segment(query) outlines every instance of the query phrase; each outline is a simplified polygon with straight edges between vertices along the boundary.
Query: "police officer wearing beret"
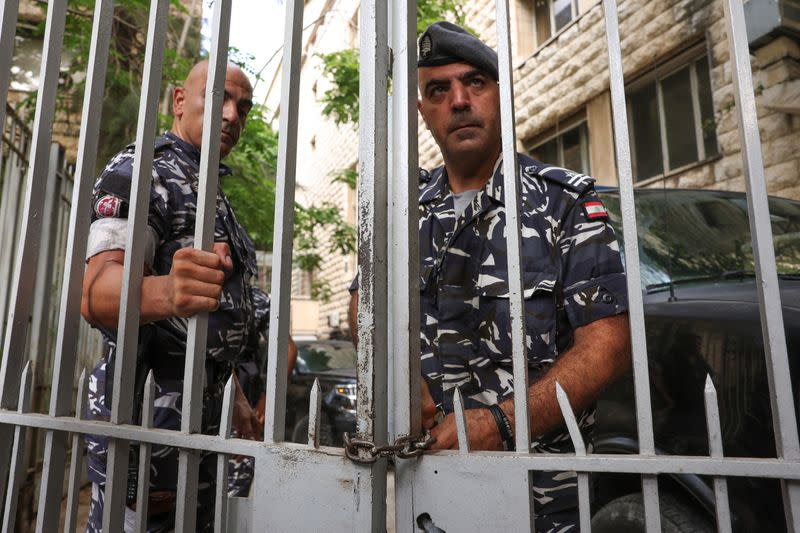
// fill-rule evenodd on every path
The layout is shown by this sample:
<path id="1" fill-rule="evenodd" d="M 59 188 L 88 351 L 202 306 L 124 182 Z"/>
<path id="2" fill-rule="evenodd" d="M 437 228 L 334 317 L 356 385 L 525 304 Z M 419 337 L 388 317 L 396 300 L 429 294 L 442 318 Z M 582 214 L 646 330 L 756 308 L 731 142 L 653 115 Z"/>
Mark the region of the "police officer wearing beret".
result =
<path id="1" fill-rule="evenodd" d="M 458 26 L 444 21 L 432 24 L 420 37 L 418 62 L 419 112 L 442 152 L 444 166 L 420 174 L 420 254 L 422 403 L 424 424 L 436 439 L 433 449 L 458 448 L 452 393 L 459 387 L 464 398 L 471 450 L 513 450 L 514 393 L 509 305 L 497 55 L 491 48 Z M 568 394 L 585 438 L 590 439 L 596 397 L 630 367 L 630 347 L 625 280 L 618 246 L 606 212 L 592 185 L 594 179 L 517 154 L 521 187 L 522 268 L 530 384 L 527 393 L 530 408 L 533 452 L 567 453 L 574 451 L 555 395 L 556 380 Z M 536 531 L 575 531 L 579 528 L 575 472 L 535 472 L 533 482 Z"/>
<path id="2" fill-rule="evenodd" d="M 218 434 L 223 388 L 230 375 L 255 357 L 259 337 L 267 328 L 269 297 L 252 289 L 257 270 L 254 244 L 237 220 L 221 188 L 216 201 L 215 243 L 211 252 L 194 248 L 194 232 L 208 62 L 195 64 L 182 86 L 175 89 L 173 97 L 174 124 L 170 130 L 156 140 L 146 233 L 145 270 L 141 293 L 139 347 L 137 357 L 137 385 L 152 368 L 156 387 L 154 426 L 179 431 L 188 317 L 209 311 L 209 322 L 204 385 L 202 431 L 207 434 Z M 87 415 L 91 419 L 108 419 L 111 405 L 114 361 L 116 354 L 116 334 L 127 234 L 128 210 L 135 146 L 131 145 L 112 158 L 95 184 L 81 311 L 85 319 L 102 332 L 106 351 L 90 377 Z M 147 530 L 152 532 L 173 530 L 177 480 L 178 450 L 156 445 L 152 451 Z M 252 86 L 243 71 L 229 63 L 225 81 L 220 144 L 220 158 L 227 156 L 239 140 L 252 104 Z M 106 467 L 107 438 L 87 434 L 88 476 L 93 485 L 87 532 L 101 531 Z M 197 531 L 212 531 L 216 455 L 205 453 L 200 462 Z M 253 410 L 237 378 L 233 425 L 236 436 L 252 439 L 261 437 L 261 417 Z M 245 489 L 252 475 L 242 469 L 242 461 L 234 465 L 232 480 L 237 492 Z M 290 372 L 297 352 L 290 338 L 289 365 Z M 132 525 L 133 511 L 126 509 L 126 530 Z M 230 174 L 230 169 L 220 163 L 220 176 Z M 129 505 L 136 484 L 128 487 Z"/>

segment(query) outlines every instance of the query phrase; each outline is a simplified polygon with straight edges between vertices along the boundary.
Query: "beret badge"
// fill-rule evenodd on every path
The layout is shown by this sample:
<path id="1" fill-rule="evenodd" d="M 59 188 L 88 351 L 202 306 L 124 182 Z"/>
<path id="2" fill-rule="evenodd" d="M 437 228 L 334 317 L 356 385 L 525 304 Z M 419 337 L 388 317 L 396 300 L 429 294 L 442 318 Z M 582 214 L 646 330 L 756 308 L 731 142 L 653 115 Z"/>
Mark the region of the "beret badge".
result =
<path id="1" fill-rule="evenodd" d="M 431 55 L 432 49 L 432 43 L 430 35 L 425 34 L 420 43 L 420 55 L 423 59 L 427 59 Z"/>

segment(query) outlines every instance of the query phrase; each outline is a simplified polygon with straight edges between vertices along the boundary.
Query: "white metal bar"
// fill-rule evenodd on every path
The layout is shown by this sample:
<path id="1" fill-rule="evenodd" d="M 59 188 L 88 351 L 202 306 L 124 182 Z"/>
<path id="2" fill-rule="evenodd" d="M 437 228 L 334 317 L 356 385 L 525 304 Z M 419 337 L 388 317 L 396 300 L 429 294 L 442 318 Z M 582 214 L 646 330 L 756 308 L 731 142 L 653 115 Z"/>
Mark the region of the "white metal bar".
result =
<path id="1" fill-rule="evenodd" d="M 387 351 L 388 305 L 387 296 L 388 214 L 387 193 L 388 102 L 387 97 L 389 67 L 388 62 L 388 3 L 381 0 L 362 0 L 360 9 L 359 158 L 358 205 L 359 213 L 359 225 L 358 364 L 357 431 L 360 437 L 381 445 L 387 441 Z M 385 529 L 386 460 L 379 459 L 370 472 L 358 477 L 356 490 L 367 496 L 368 505 L 358 507 L 354 514 L 354 530 L 378 532 Z"/>
<path id="2" fill-rule="evenodd" d="M 454 397 L 453 401 L 454 407 L 454 413 L 457 429 L 457 434 L 459 449 L 459 453 L 466 454 L 470 452 L 469 438 L 468 433 L 464 405 L 463 396 L 459 388 L 456 388 L 454 392 Z"/>
<path id="3" fill-rule="evenodd" d="M 747 195 L 749 221 L 753 248 L 764 349 L 767 362 L 767 370 L 777 455 L 789 460 L 800 460 L 800 443 L 793 399 L 791 376 L 788 359 L 780 293 L 774 251 L 756 105 L 752 79 L 750 58 L 743 6 L 741 1 L 725 0 L 723 2 L 734 85 L 734 99 L 736 104 Z M 800 532 L 800 484 L 787 482 L 783 487 L 787 529 Z"/>
<path id="4" fill-rule="evenodd" d="M 421 426 L 420 391 L 419 288 L 418 140 L 416 42 L 416 0 L 392 0 L 393 93 L 392 98 L 392 167 L 389 185 L 392 189 L 389 198 L 392 218 L 391 261 L 393 268 L 389 270 L 392 345 L 394 368 L 394 388 L 393 409 L 396 435 L 409 435 L 419 433 Z"/>
<path id="5" fill-rule="evenodd" d="M 139 447 L 139 459 L 137 496 L 136 505 L 136 523 L 135 528 L 138 533 L 146 533 L 147 529 L 147 522 L 149 499 L 149 490 L 150 468 L 152 445 L 148 443 L 141 443 Z M 145 380 L 142 410 L 142 428 L 152 428 L 154 417 L 155 385 L 152 369 Z"/>
<path id="6" fill-rule="evenodd" d="M 516 143 L 512 60 L 508 0 L 496 0 L 498 53 L 498 70 L 499 74 L 504 188 L 510 317 L 515 398 L 515 445 L 518 453 L 529 453 L 531 440 L 529 410 L 527 398 L 528 382 L 528 360 L 525 325 L 525 311 L 522 287 L 520 207 L 519 202 L 521 194 L 516 156 Z"/>
<path id="7" fill-rule="evenodd" d="M 215 533 L 221 533 L 226 531 L 228 511 L 228 483 L 229 455 L 220 453 L 217 457 L 216 489 L 217 489 L 215 504 Z M 232 420 L 234 401 L 234 387 L 233 374 L 228 380 L 224 390 L 222 407 L 220 420 L 219 433 L 220 438 L 225 439 L 230 438 L 232 426 Z"/>
<path id="8" fill-rule="evenodd" d="M 212 35 L 206 86 L 202 141 L 194 241 L 195 248 L 212 251 L 216 214 L 216 201 L 219 185 L 220 135 L 222 123 L 222 109 L 228 57 L 228 46 L 232 0 L 219 0 L 214 3 Z M 201 431 L 206 353 L 208 329 L 208 313 L 200 313 L 190 318 L 188 324 L 181 421 L 181 430 L 185 433 L 193 433 Z M 197 502 L 197 470 L 200 457 L 197 453 L 180 450 L 179 457 L 176 520 L 176 532 L 191 532 L 195 530 Z"/>
<path id="9" fill-rule="evenodd" d="M 87 237 L 89 228 L 91 196 L 99 138 L 101 114 L 96 112 L 102 105 L 114 11 L 114 0 L 97 0 L 95 5 L 91 45 L 86 78 L 76 171 L 72 188 L 72 199 L 69 208 L 68 226 L 61 231 L 67 236 L 58 320 L 56 324 L 55 354 L 53 358 L 52 384 L 49 413 L 54 416 L 65 416 L 69 411 L 77 350 L 81 328 L 80 306 Z M 63 466 L 66 449 L 66 435 L 50 431 L 46 435 L 36 528 L 37 533 L 49 532 L 57 528 L 60 495 L 63 479 Z M 68 184 L 63 182 L 59 197 L 65 192 Z M 64 208 L 59 218 L 60 224 L 64 222 Z M 56 253 L 61 258 L 61 241 Z"/>
<path id="10" fill-rule="evenodd" d="M 714 458 L 720 458 L 724 457 L 716 390 L 714 386 L 710 375 L 707 375 L 704 391 L 705 411 L 708 431 L 709 455 Z M 731 533 L 731 520 L 726 477 L 715 476 L 713 480 L 715 496 L 717 525 L 719 533 Z"/>
<path id="11" fill-rule="evenodd" d="M 25 476 L 26 469 L 23 460 L 25 449 L 25 442 L 27 427 L 23 426 L 14 427 L 13 447 L 10 465 L 11 469 L 9 474 L 6 495 L 2 528 L 2 533 L 9 533 L 15 531 L 15 523 L 20 486 Z M 32 388 L 32 373 L 29 361 L 22 372 L 18 403 L 18 413 L 27 413 L 30 409 L 30 404 Z"/>
<path id="12" fill-rule="evenodd" d="M 310 447 L 318 448 L 320 444 L 320 430 L 321 398 L 319 381 L 316 377 L 310 392 L 309 403 L 308 421 L 307 442 Z"/>
<path id="13" fill-rule="evenodd" d="M 572 408 L 566 393 L 558 382 L 556 382 L 556 394 L 562 415 L 564 419 L 574 447 L 576 456 L 587 456 L 587 451 L 586 446 Z M 591 515 L 589 485 L 589 474 L 582 472 L 577 473 L 578 481 L 578 497 L 579 503 L 580 525 L 579 530 L 586 533 L 591 532 Z"/>
<path id="14" fill-rule="evenodd" d="M 77 518 L 78 506 L 80 498 L 80 483 L 83 470 L 83 461 L 84 439 L 82 435 L 76 433 L 72 435 L 72 445 L 70 465 L 68 480 L 68 496 L 66 506 L 66 512 L 64 530 L 67 533 L 75 533 L 77 526 Z M 84 369 L 81 373 L 78 383 L 77 391 L 76 408 L 75 414 L 76 418 L 83 418 L 85 410 L 85 402 L 87 398 L 88 384 L 86 377 L 86 370 Z M 63 462 L 61 465 L 63 471 Z M 55 466 L 50 465 L 52 469 Z M 40 513 L 42 509 L 40 504 Z"/>
<path id="15" fill-rule="evenodd" d="M 271 284 L 272 297 L 270 311 L 266 388 L 267 406 L 265 417 L 264 438 L 267 443 L 282 442 L 284 437 L 285 422 L 288 340 L 290 321 L 290 304 L 294 217 L 295 181 L 297 162 L 297 135 L 299 102 L 300 62 L 302 47 L 303 0 L 288 0 L 286 4 L 285 37 L 282 67 L 282 77 L 278 148 L 278 169 L 276 179 L 275 219 L 273 245 L 273 266 Z"/>
<path id="16" fill-rule="evenodd" d="M 633 370 L 639 446 L 641 455 L 647 456 L 655 453 L 646 341 L 636 218 L 633 190 L 633 182 L 622 61 L 616 0 L 603 0 L 609 67 L 610 86 L 615 143 L 620 189 L 620 199 L 623 227 L 627 290 L 633 361 Z M 657 479 L 651 475 L 642 478 L 643 499 L 648 533 L 661 532 Z"/>
<path id="17" fill-rule="evenodd" d="M 14 41 L 18 16 L 18 12 L 19 0 L 5 0 L 0 6 L 0 102 L 6 102 L 11 75 L 12 60 L 14 47 Z M 4 124 L 6 106 L 0 106 L 0 107 L 0 125 Z"/>
<path id="18" fill-rule="evenodd" d="M 7 321 L 8 297 L 12 282 L 10 273 L 12 267 L 18 234 L 17 227 L 17 210 L 11 207 L 18 204 L 19 195 L 22 185 L 22 177 L 19 166 L 20 156 L 15 152 L 11 150 L 5 164 L 2 204 L 0 202 L 0 249 L 9 250 L 9 253 L 0 255 L 0 280 L 4 280 L 0 284 L 0 317 L 2 321 L 0 325 L 4 327 Z M 13 144 L 18 126 L 16 121 L 12 121 L 10 128 L 10 138 Z M 0 339 L 4 340 L 5 334 L 5 326 L 0 334 Z"/>
<path id="19" fill-rule="evenodd" d="M 130 199 L 128 232 L 126 242 L 137 243 L 144 241 L 149 205 L 149 193 L 152 183 L 152 167 L 159 95 L 168 16 L 169 0 L 151 0 L 142 87 L 139 110 Z M 141 298 L 141 286 L 144 263 L 144 246 L 131 246 L 126 250 L 124 263 L 118 326 L 117 349 L 113 380 L 112 423 L 127 423 L 131 420 L 133 405 L 133 380 L 129 379 L 135 372 Z M 125 440 L 110 439 L 108 444 L 103 521 L 103 531 L 121 531 L 125 504 L 130 443 Z"/>
<path id="20" fill-rule="evenodd" d="M 0 407 L 10 409 L 16 408 L 23 362 L 25 358 L 28 329 L 35 279 L 35 266 L 38 259 L 45 188 L 48 168 L 52 126 L 54 115 L 66 15 L 66 0 L 52 0 L 48 6 L 40 72 L 40 85 L 37 96 L 30 160 L 23 211 L 21 216 L 22 224 L 10 290 L 6 331 L 3 341 L 3 357 L 0 366 Z M 7 459 L 11 443 L 13 428 L 0 428 L 0 480 L 4 479 L 8 470 Z M 14 13 L 5 13 L 16 2 L 12 1 L 5 7 L 3 17 L 17 17 Z M 6 88 L 1 87 L 4 97 Z M 9 67 L 7 63 L 0 67 Z"/>

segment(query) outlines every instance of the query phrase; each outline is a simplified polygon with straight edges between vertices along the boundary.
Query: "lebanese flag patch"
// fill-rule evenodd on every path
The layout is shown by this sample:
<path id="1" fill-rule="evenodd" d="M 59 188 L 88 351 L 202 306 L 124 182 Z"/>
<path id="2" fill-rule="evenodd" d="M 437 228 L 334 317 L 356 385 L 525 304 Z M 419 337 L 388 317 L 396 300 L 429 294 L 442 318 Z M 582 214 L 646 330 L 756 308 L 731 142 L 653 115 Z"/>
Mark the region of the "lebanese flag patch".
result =
<path id="1" fill-rule="evenodd" d="M 601 201 L 588 201 L 583 203 L 583 208 L 586 218 L 590 220 L 603 219 L 607 219 L 609 215 L 605 207 Z"/>
<path id="2" fill-rule="evenodd" d="M 94 209 L 97 216 L 102 218 L 119 217 L 122 203 L 121 198 L 111 195 L 105 195 L 98 199 L 95 203 Z"/>

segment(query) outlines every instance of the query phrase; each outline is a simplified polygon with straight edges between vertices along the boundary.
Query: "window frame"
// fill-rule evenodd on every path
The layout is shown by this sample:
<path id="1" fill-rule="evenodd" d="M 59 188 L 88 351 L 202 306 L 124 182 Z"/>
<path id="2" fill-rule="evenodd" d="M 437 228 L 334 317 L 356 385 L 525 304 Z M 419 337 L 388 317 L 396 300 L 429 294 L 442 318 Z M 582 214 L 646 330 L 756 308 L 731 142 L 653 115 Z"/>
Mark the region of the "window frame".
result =
<path id="1" fill-rule="evenodd" d="M 541 161 L 564 168 L 564 159 L 563 136 L 575 129 L 579 129 L 580 143 L 581 148 L 580 152 L 582 169 L 569 168 L 569 170 L 582 173 L 587 175 L 591 175 L 590 133 L 589 132 L 588 119 L 585 111 L 576 114 L 566 121 L 556 125 L 556 127 L 537 137 L 525 143 L 525 149 L 528 154 L 533 154 L 537 148 L 555 139 L 557 144 L 557 153 L 558 161 Z"/>
<path id="2" fill-rule="evenodd" d="M 632 167 L 635 182 L 640 183 L 656 178 L 661 178 L 678 173 L 718 157 L 720 153 L 715 127 L 714 142 L 716 146 L 716 153 L 710 155 L 706 153 L 703 131 L 703 122 L 699 96 L 698 63 L 706 58 L 709 70 L 709 83 L 711 83 L 711 56 L 706 43 L 700 42 L 679 53 L 627 84 L 625 89 Z M 667 138 L 666 119 L 663 98 L 662 81 L 685 68 L 689 68 L 689 88 L 692 99 L 692 114 L 694 121 L 695 141 L 697 152 L 697 160 L 670 169 L 669 158 L 669 147 Z M 638 162 L 636 158 L 636 138 L 630 94 L 645 87 L 651 83 L 655 83 L 662 157 L 662 173 L 644 177 L 638 177 Z M 713 111 L 713 86 L 711 93 Z"/>

